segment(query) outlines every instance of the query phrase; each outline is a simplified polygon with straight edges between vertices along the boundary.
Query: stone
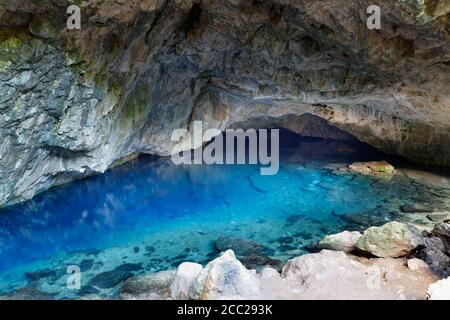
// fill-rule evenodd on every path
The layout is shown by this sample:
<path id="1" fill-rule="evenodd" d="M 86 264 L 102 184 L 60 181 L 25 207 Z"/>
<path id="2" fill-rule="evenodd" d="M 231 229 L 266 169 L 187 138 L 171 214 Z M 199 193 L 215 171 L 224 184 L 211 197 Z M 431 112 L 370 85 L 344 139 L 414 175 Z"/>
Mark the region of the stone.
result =
<path id="1" fill-rule="evenodd" d="M 424 244 L 424 240 L 419 229 L 409 224 L 400 223 L 394 221 L 379 227 L 371 227 L 364 231 L 363 235 L 359 239 L 356 244 L 357 248 L 372 254 L 378 257 L 399 257 L 408 255 L 413 250 L 419 246 Z"/>
<path id="2" fill-rule="evenodd" d="M 319 240 L 318 247 L 321 249 L 325 249 L 338 251 L 349 252 L 353 251 L 356 247 L 357 242 L 362 235 L 360 232 L 356 231 L 352 232 L 348 231 L 344 231 L 337 234 L 325 236 L 320 242 Z"/>
<path id="3" fill-rule="evenodd" d="M 94 266 L 94 259 L 83 259 L 80 263 L 79 265 L 81 273 L 89 270 Z"/>
<path id="4" fill-rule="evenodd" d="M 281 270 L 283 263 L 282 261 L 278 259 L 274 259 L 264 255 L 259 255 L 254 254 L 246 256 L 243 257 L 239 257 L 239 261 L 247 268 L 250 269 L 254 269 L 258 270 L 264 267 L 270 266 L 273 267 L 278 270 Z"/>
<path id="5" fill-rule="evenodd" d="M 236 258 L 232 250 L 226 250 L 221 256 L 210 262 L 207 265 L 200 273 L 193 286 L 191 298 L 207 300 L 222 299 L 226 300 L 233 299 L 242 299 L 259 296 L 259 280 L 255 271 L 251 271 L 245 268 Z"/>
<path id="6" fill-rule="evenodd" d="M 443 242 L 448 252 L 450 249 L 450 223 L 442 222 L 440 223 L 436 224 L 432 232 L 433 235 L 439 237 Z"/>
<path id="7" fill-rule="evenodd" d="M 442 222 L 442 221 L 450 219 L 450 213 L 448 212 L 435 212 L 427 215 L 427 218 L 432 221 L 435 222 Z"/>
<path id="8" fill-rule="evenodd" d="M 322 250 L 319 254 L 309 254 L 290 260 L 283 269 L 281 277 L 285 289 L 291 298 L 313 300 L 317 299 L 346 300 L 384 300 L 425 299 L 427 287 L 437 279 L 429 270 L 419 271 L 410 271 L 406 266 L 406 261 L 401 258 L 396 259 L 390 258 L 375 259 L 359 258 L 353 257 L 339 251 Z"/>
<path id="9" fill-rule="evenodd" d="M 449 278 L 443 279 L 436 282 L 430 285 L 427 292 L 429 300 L 450 300 L 450 276 Z"/>
<path id="10" fill-rule="evenodd" d="M 54 300 L 54 296 L 52 294 L 45 292 L 33 287 L 28 286 L 26 287 L 15 290 L 12 294 L 4 296 L 3 295 L 1 299 L 8 300 Z"/>
<path id="11" fill-rule="evenodd" d="M 170 294 L 172 298 L 181 300 L 190 299 L 191 295 L 192 286 L 203 269 L 202 265 L 195 263 L 185 262 L 180 264 L 177 270 L 175 278 L 173 282 L 170 287 Z"/>
<path id="12" fill-rule="evenodd" d="M 93 286 L 104 289 L 111 288 L 116 286 L 127 279 L 133 276 L 133 273 L 127 271 L 123 271 L 113 270 L 112 271 L 108 271 L 100 273 L 96 275 L 89 280 L 88 285 Z"/>
<path id="13" fill-rule="evenodd" d="M 391 165 L 385 161 L 376 161 L 374 162 L 356 162 L 350 165 L 349 168 L 352 172 L 355 172 L 360 174 L 369 175 L 394 175 L 395 173 L 395 168 Z"/>
<path id="14" fill-rule="evenodd" d="M 234 238 L 223 236 L 218 238 L 215 242 L 215 246 L 217 250 L 223 252 L 231 249 L 238 256 L 248 256 L 254 254 L 258 255 L 263 254 L 267 251 L 266 247 L 256 242 L 250 240 L 244 239 Z"/>
<path id="15" fill-rule="evenodd" d="M 174 270 L 170 270 L 168 271 L 164 271 L 131 277 L 125 281 L 120 290 L 120 298 L 126 300 L 164 300 L 170 298 L 170 286 L 175 279 L 176 271 Z"/>
<path id="16" fill-rule="evenodd" d="M 131 263 L 127 263 L 120 265 L 114 269 L 117 271 L 130 272 L 134 272 L 138 271 L 143 270 L 142 264 L 141 263 L 137 264 Z"/>
<path id="17" fill-rule="evenodd" d="M 434 212 L 435 208 L 431 205 L 429 204 L 425 204 L 415 203 L 417 204 L 409 205 L 405 205 L 400 208 L 402 212 L 407 213 L 430 213 Z"/>
<path id="18" fill-rule="evenodd" d="M 25 277 L 30 281 L 37 281 L 41 279 L 48 278 L 54 278 L 57 276 L 57 272 L 55 270 L 45 269 L 44 270 L 40 270 L 31 272 L 27 272 L 25 273 Z"/>
<path id="19" fill-rule="evenodd" d="M 408 259 L 407 261 L 407 265 L 410 270 L 415 271 L 419 271 L 423 269 L 429 269 L 429 268 L 428 264 L 425 261 L 415 258 L 411 259 Z"/>

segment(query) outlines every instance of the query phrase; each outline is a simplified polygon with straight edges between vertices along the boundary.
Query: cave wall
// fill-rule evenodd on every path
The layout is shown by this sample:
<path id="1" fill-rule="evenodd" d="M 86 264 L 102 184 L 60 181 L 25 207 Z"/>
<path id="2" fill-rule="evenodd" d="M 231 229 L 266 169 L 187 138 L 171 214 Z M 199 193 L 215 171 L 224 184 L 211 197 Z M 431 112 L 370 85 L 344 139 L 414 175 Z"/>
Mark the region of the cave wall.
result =
<path id="1" fill-rule="evenodd" d="M 450 166 L 450 1 L 390 0 L 261 0 L 257 1 L 233 0 L 102 0 L 80 1 L 56 0 L 0 0 L 0 132 L 3 138 L 0 148 L 0 206 L 22 201 L 49 187 L 105 170 L 142 153 L 169 155 L 173 146 L 170 136 L 174 128 L 189 128 L 194 120 L 203 120 L 206 126 L 222 129 L 253 119 L 272 121 L 310 114 L 322 117 L 337 127 L 385 152 L 402 155 L 419 163 Z M 82 7 L 82 30 L 66 30 L 66 7 L 74 1 Z M 365 25 L 368 4 L 378 4 L 382 9 L 382 30 L 368 30 Z M 295 128 L 295 123 L 284 123 Z"/>

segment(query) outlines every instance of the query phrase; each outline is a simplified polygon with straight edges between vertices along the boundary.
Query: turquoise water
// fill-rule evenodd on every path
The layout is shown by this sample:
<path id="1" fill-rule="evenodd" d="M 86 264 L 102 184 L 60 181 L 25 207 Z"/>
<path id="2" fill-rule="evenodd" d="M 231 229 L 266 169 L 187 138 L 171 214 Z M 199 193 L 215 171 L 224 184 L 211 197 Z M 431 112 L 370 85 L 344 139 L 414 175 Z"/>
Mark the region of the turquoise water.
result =
<path id="1" fill-rule="evenodd" d="M 401 203 L 414 203 L 419 193 L 424 201 L 435 201 L 431 188 L 414 183 L 400 175 L 388 180 L 352 174 L 338 169 L 356 160 L 377 160 L 387 157 L 359 143 L 348 143 L 300 138 L 294 135 L 282 133 L 282 160 L 279 173 L 274 176 L 260 176 L 258 166 L 240 165 L 194 166 L 174 166 L 169 159 L 143 157 L 99 175 L 50 190 L 22 204 L 2 210 L 0 217 L 0 292 L 7 294 L 25 286 L 32 294 L 39 295 L 45 292 L 56 298 L 73 298 L 89 293 L 97 293 L 107 296 L 116 295 L 121 283 L 98 287 L 92 278 L 107 271 L 121 272 L 121 280 L 135 274 L 175 268 L 182 261 L 193 261 L 205 264 L 220 253 L 220 237 L 237 244 L 258 244 L 262 249 L 255 254 L 246 252 L 240 253 L 248 266 L 258 268 L 267 263 L 277 267 L 288 259 L 308 252 L 311 246 L 325 235 L 348 229 L 363 229 L 370 224 L 381 224 L 398 216 Z M 82 290 L 71 290 L 66 287 L 68 265 L 82 266 Z"/>

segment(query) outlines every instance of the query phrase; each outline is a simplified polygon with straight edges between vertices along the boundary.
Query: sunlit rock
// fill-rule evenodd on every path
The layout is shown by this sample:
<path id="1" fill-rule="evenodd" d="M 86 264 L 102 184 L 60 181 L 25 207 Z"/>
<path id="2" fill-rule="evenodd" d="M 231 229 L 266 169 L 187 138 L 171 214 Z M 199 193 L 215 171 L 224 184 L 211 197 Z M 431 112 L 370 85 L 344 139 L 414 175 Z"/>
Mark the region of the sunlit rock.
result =
<path id="1" fill-rule="evenodd" d="M 352 232 L 346 231 L 336 234 L 332 235 L 328 235 L 318 243 L 318 247 L 321 249 L 335 250 L 336 251 L 350 252 L 356 248 L 356 244 L 358 240 L 361 236 L 361 233 L 356 231 Z"/>
<path id="2" fill-rule="evenodd" d="M 380 227 L 371 227 L 364 231 L 363 235 L 359 239 L 356 245 L 358 249 L 368 252 L 378 257 L 398 257 L 405 256 L 420 245 L 424 245 L 424 240 L 419 229 L 412 225 L 397 222 L 390 222 Z"/>

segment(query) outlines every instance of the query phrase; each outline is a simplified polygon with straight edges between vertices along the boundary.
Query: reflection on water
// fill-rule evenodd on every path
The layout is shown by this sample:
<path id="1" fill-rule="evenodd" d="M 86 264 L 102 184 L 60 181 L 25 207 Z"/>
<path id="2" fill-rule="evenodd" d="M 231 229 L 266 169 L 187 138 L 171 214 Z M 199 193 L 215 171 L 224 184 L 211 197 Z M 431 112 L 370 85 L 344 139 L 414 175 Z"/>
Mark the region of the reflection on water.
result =
<path id="1" fill-rule="evenodd" d="M 215 242 L 219 237 L 226 236 L 235 239 L 250 239 L 266 247 L 268 255 L 281 261 L 306 252 L 306 248 L 326 234 L 340 231 L 348 227 L 358 228 L 356 215 L 371 223 L 382 223 L 394 217 L 401 203 L 410 203 L 419 192 L 425 200 L 436 201 L 429 189 L 398 175 L 389 181 L 339 172 L 330 163 L 348 163 L 358 160 L 379 160 L 387 157 L 362 144 L 355 142 L 341 142 L 300 138 L 282 131 L 281 137 L 282 161 L 279 173 L 274 176 L 260 176 L 258 166 L 231 165 L 217 166 L 194 165 L 190 166 L 175 166 L 167 159 L 144 157 L 113 169 L 104 174 L 68 184 L 38 195 L 32 200 L 3 210 L 0 216 L 0 269 L 3 274 L 0 289 L 7 292 L 31 282 L 28 272 L 43 269 L 58 270 L 70 264 L 93 260 L 86 272 L 90 277 L 125 263 L 139 264 L 138 273 L 173 268 L 182 261 L 190 260 L 204 263 L 218 254 Z M 40 279 L 39 286 L 61 298 L 79 294 L 61 291 L 65 283 L 65 275 L 63 271 L 56 276 Z"/>

